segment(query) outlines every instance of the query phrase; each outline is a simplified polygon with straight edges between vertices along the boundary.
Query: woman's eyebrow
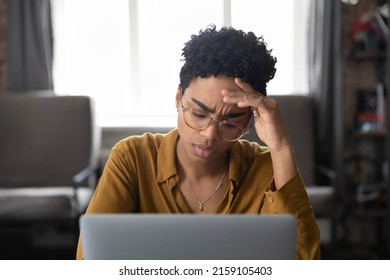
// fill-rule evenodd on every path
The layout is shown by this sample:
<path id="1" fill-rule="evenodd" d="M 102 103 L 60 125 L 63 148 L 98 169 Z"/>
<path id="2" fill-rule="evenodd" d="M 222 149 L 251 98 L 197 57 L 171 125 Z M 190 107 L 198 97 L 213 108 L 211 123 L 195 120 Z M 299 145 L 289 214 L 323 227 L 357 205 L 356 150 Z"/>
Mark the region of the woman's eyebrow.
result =
<path id="1" fill-rule="evenodd" d="M 194 103 L 195 103 L 201 108 L 206 111 L 210 113 L 215 113 L 215 110 L 210 108 L 209 107 L 198 100 L 194 98 L 191 98 Z"/>
<path id="2" fill-rule="evenodd" d="M 210 108 L 206 105 L 200 101 L 194 98 L 191 98 L 194 103 L 196 104 L 205 111 L 209 112 L 210 113 L 215 113 L 215 110 Z M 246 114 L 245 112 L 239 112 L 235 113 L 229 113 L 222 116 L 224 118 L 236 118 L 242 116 Z"/>

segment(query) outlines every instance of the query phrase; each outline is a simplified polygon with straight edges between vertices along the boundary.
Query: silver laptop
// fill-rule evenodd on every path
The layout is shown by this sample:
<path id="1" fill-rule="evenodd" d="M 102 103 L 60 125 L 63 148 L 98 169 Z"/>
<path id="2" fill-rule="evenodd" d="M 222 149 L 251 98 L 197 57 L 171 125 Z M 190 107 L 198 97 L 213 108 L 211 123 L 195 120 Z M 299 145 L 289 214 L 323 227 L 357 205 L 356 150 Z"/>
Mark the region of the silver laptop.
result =
<path id="1" fill-rule="evenodd" d="M 120 260 L 231 260 L 281 260 L 295 259 L 296 245 L 296 219 L 291 215 L 240 215 L 236 214 L 224 215 L 159 214 L 90 214 L 81 216 L 80 226 L 84 258 L 89 259 Z"/>

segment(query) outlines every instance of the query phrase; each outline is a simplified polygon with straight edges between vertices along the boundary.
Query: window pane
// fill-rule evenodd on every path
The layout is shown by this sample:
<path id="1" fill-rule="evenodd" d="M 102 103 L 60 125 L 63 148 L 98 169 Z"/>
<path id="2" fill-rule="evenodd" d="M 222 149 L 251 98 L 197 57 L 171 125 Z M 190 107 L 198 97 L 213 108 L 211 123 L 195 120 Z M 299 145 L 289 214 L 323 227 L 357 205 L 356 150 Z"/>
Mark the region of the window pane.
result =
<path id="1" fill-rule="evenodd" d="M 155 0 L 143 0 L 138 2 L 138 27 L 139 87 L 139 93 L 137 109 L 139 113 L 146 112 L 152 114 L 156 117 L 163 115 L 176 116 L 175 99 L 176 90 L 179 83 L 179 73 L 182 65 L 181 58 L 182 49 L 185 42 L 189 40 L 192 34 L 197 33 L 201 29 L 206 28 L 211 22 L 221 27 L 223 18 L 222 4 L 222 0 L 217 1 L 201 0 L 192 1 L 174 0 L 157 1 Z"/>
<path id="2" fill-rule="evenodd" d="M 267 88 L 268 94 L 280 94 L 307 93 L 308 88 L 306 74 L 307 65 L 306 56 L 306 40 L 307 4 L 307 0 L 296 0 L 292 1 L 278 0 L 232 0 L 232 25 L 236 28 L 246 31 L 252 31 L 258 36 L 263 36 L 269 47 L 272 51 L 272 55 L 277 58 L 277 71 L 274 79 L 270 81 Z"/>
<path id="3" fill-rule="evenodd" d="M 55 54 L 54 61 L 54 76 L 55 90 L 59 93 L 77 95 L 90 95 L 94 97 L 98 115 L 99 120 L 108 116 L 114 116 L 126 111 L 130 100 L 130 81 L 129 34 L 128 1 L 109 1 L 109 6 L 107 0 L 67 0 L 61 1 L 53 1 L 54 37 Z"/>
<path id="4" fill-rule="evenodd" d="M 306 72 L 306 10 L 307 0 L 286 1 L 282 0 L 231 0 L 231 6 L 227 5 L 228 0 L 118 0 L 114 1 L 104 0 L 52 0 L 54 31 L 54 86 L 57 93 L 89 95 L 95 99 L 99 124 L 106 126 L 137 125 L 176 125 L 175 93 L 179 82 L 179 73 L 181 65 L 181 54 L 184 43 L 190 39 L 191 35 L 213 23 L 219 28 L 226 22 L 231 22 L 233 27 L 247 31 L 254 31 L 258 36 L 262 35 L 278 60 L 276 78 L 269 83 L 268 94 L 307 93 Z M 223 13 L 230 10 L 232 15 Z"/>

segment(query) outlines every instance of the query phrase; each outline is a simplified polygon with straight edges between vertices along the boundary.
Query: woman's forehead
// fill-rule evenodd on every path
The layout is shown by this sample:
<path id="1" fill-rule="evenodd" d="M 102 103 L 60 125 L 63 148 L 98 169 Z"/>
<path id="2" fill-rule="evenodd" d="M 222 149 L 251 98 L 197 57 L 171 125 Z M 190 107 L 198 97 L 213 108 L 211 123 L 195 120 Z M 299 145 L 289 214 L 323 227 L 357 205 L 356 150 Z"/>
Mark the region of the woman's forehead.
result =
<path id="1" fill-rule="evenodd" d="M 189 90 L 195 93 L 202 94 L 221 93 L 222 89 L 233 90 L 238 90 L 240 89 L 236 83 L 234 82 L 234 78 L 232 77 L 228 77 L 221 75 L 217 76 L 211 76 L 203 78 L 201 77 L 197 77 L 193 79 L 186 90 Z"/>
<path id="2" fill-rule="evenodd" d="M 229 104 L 224 102 L 222 92 L 223 89 L 234 90 L 242 90 L 234 83 L 234 78 L 223 77 L 219 77 L 198 78 L 188 87 L 184 96 L 187 104 L 184 105 L 188 106 L 192 106 L 196 109 L 202 109 L 202 110 L 212 114 L 225 115 L 233 115 L 237 114 L 241 115 L 242 112 L 248 111 L 248 108 L 240 108 L 235 104 Z"/>

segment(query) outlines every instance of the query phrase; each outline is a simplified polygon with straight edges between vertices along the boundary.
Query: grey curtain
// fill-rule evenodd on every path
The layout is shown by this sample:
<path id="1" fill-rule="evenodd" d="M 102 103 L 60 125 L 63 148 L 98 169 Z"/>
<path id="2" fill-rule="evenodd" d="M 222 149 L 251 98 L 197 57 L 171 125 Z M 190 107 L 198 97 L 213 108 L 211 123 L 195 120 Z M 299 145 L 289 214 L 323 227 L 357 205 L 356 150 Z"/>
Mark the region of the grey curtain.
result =
<path id="1" fill-rule="evenodd" d="M 341 39 L 340 12 L 340 1 L 318 0 L 310 0 L 309 47 L 309 92 L 314 97 L 316 109 L 316 132 L 317 160 L 321 163 L 334 168 L 334 150 L 339 143 L 335 143 L 341 139 L 336 139 L 336 135 L 343 126 L 343 117 L 339 115 L 343 101 L 342 102 L 341 83 L 341 48 L 340 43 Z"/>
<path id="2" fill-rule="evenodd" d="M 52 25 L 51 20 L 50 0 L 8 0 L 7 4 L 8 6 L 8 52 L 7 56 L 8 72 L 8 91 L 35 90 L 53 90 L 52 70 L 53 52 Z"/>
<path id="3" fill-rule="evenodd" d="M 325 166 L 328 174 L 332 173 L 331 184 L 336 188 L 336 196 L 341 200 L 345 200 L 344 151 L 344 99 L 342 79 L 342 64 L 343 59 L 342 50 L 341 1 L 335 0 L 310 0 L 309 47 L 309 90 L 314 99 L 315 105 L 316 155 L 316 162 L 322 166 Z M 330 183 L 321 181 L 318 183 Z"/>

